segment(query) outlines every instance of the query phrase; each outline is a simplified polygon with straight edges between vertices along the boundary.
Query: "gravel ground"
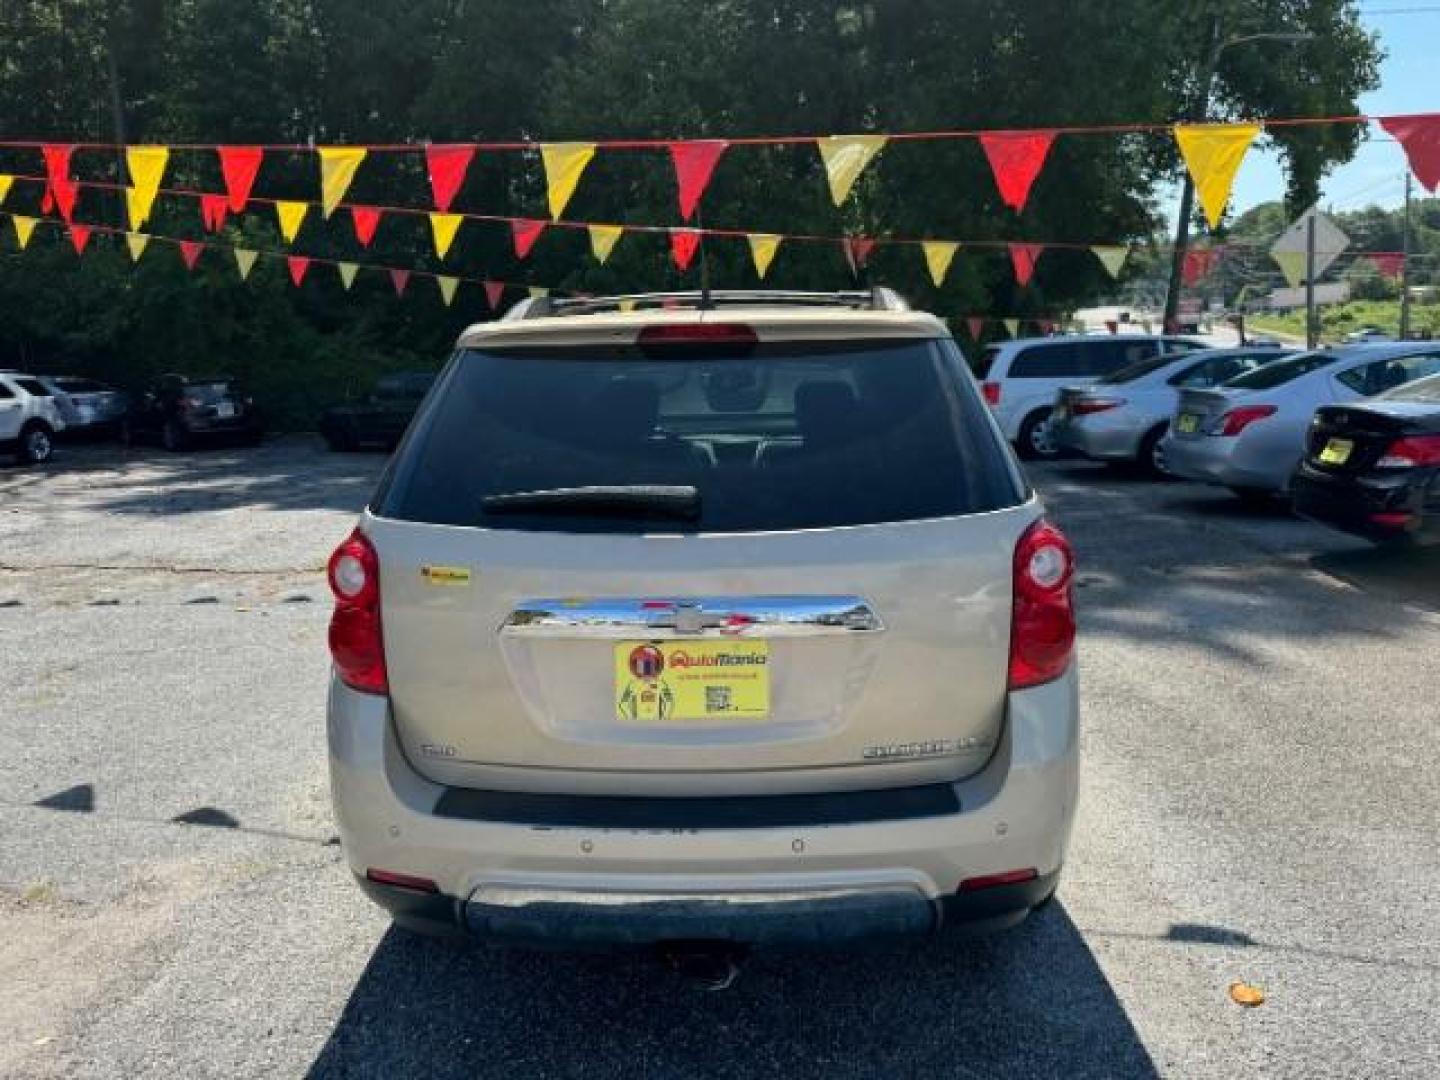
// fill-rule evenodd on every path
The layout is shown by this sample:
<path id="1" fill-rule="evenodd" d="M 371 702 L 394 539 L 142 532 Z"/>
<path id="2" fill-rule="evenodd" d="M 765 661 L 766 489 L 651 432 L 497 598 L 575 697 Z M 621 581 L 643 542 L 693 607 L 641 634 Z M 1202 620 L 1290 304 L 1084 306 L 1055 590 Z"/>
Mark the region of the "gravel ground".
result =
<path id="1" fill-rule="evenodd" d="M 1440 709 L 1440 554 L 1397 557 L 1195 486 L 1134 481 L 1079 463 L 1034 469 L 1034 478 L 1080 552 L 1085 720 L 1084 804 L 1059 901 L 1020 928 L 992 938 L 833 954 L 756 956 L 730 991 L 707 992 L 647 959 L 456 949 L 395 933 L 352 885 L 335 846 L 323 765 L 326 595 L 320 567 L 384 466 L 381 457 L 328 455 L 308 440 L 286 439 L 255 450 L 166 454 L 74 447 L 47 470 L 0 470 L 0 888 L 0 1076 L 827 1076 L 1434 1076 L 1440 1073 L 1440 771 L 1435 750 Z M 1226 997 L 1235 979 L 1263 985 L 1268 1002 L 1247 1011 Z"/>

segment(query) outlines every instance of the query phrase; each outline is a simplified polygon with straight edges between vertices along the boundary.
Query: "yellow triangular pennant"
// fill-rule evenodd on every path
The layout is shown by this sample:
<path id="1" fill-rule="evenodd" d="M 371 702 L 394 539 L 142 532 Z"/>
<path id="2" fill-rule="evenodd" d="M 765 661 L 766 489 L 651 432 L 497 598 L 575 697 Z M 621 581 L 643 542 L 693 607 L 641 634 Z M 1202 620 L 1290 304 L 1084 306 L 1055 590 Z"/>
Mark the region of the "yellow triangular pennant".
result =
<path id="1" fill-rule="evenodd" d="M 1280 268 L 1287 283 L 1292 288 L 1297 287 L 1305 281 L 1308 260 L 1305 251 L 1284 251 L 1276 252 L 1272 251 L 1270 255 Z"/>
<path id="2" fill-rule="evenodd" d="M 459 278 L 450 276 L 437 275 L 435 279 L 445 306 L 449 307 L 452 303 L 459 284 Z"/>
<path id="3" fill-rule="evenodd" d="M 233 253 L 239 274 L 242 281 L 247 279 L 258 257 L 258 252 L 253 250 L 238 248 L 234 248 Z"/>
<path id="4" fill-rule="evenodd" d="M 624 230 L 622 226 L 602 225 L 590 225 L 588 229 L 593 255 L 600 264 L 605 264 Z"/>
<path id="5" fill-rule="evenodd" d="M 276 201 L 275 207 L 281 230 L 282 235 L 287 242 L 293 242 L 298 234 L 300 227 L 308 212 L 309 204 L 305 202 L 291 201 Z"/>
<path id="6" fill-rule="evenodd" d="M 37 218 L 19 215 L 12 215 L 12 221 L 19 248 L 23 250 L 27 247 L 37 223 Z"/>
<path id="7" fill-rule="evenodd" d="M 1009 336 L 1012 340 L 1019 337 L 1019 319 L 1010 318 L 1001 320 L 1006 329 Z"/>
<path id="8" fill-rule="evenodd" d="M 779 244 L 783 238 L 779 235 L 773 234 L 751 233 L 747 237 L 758 278 L 764 279 L 778 249 Z"/>
<path id="9" fill-rule="evenodd" d="M 447 254 L 463 220 L 463 215 L 431 212 L 429 216 L 434 244 L 437 255 L 443 260 Z"/>
<path id="10" fill-rule="evenodd" d="M 836 206 L 841 205 L 848 196 L 856 180 L 876 154 L 886 145 L 887 137 L 883 135 L 827 136 L 816 141 L 825 167 L 833 201 Z"/>
<path id="11" fill-rule="evenodd" d="M 925 258 L 932 280 L 937 288 L 941 286 L 959 247 L 959 243 L 946 241 L 930 241 L 922 244 Z"/>
<path id="12" fill-rule="evenodd" d="M 160 186 L 169 156 L 169 148 L 158 146 L 132 146 L 126 148 L 125 157 L 134 196 L 133 202 L 127 190 L 127 207 L 130 212 L 132 230 L 142 227 L 148 219 Z"/>
<path id="13" fill-rule="evenodd" d="M 132 232 L 127 232 L 124 237 L 132 262 L 138 262 L 148 245 L 150 238 L 147 234 Z"/>
<path id="14" fill-rule="evenodd" d="M 541 145 L 541 151 L 548 190 L 548 201 L 552 219 L 558 219 L 573 194 L 586 167 L 595 154 L 596 146 L 592 143 L 555 143 Z"/>
<path id="15" fill-rule="evenodd" d="M 1261 130 L 1261 125 L 1252 123 L 1176 125 L 1173 133 L 1194 183 L 1207 220 L 1212 229 L 1219 225 L 1229 198 L 1235 176 L 1248 150 Z"/>
<path id="16" fill-rule="evenodd" d="M 358 269 L 358 265 L 354 263 L 342 262 L 338 262 L 336 266 L 344 288 L 348 291 L 354 282 Z"/>
<path id="17" fill-rule="evenodd" d="M 14 182 L 14 176 L 7 174 L 0 174 L 0 204 L 3 204 Z"/>
<path id="18" fill-rule="evenodd" d="M 359 166 L 366 156 L 366 149 L 357 147 L 320 147 L 318 151 L 320 162 L 321 184 L 321 199 L 324 217 L 328 218 L 342 200 L 352 181 Z"/>
<path id="19" fill-rule="evenodd" d="M 1113 279 L 1118 277 L 1129 254 L 1129 246 L 1119 245 L 1092 246 L 1092 252 L 1100 262 L 1109 275 Z"/>

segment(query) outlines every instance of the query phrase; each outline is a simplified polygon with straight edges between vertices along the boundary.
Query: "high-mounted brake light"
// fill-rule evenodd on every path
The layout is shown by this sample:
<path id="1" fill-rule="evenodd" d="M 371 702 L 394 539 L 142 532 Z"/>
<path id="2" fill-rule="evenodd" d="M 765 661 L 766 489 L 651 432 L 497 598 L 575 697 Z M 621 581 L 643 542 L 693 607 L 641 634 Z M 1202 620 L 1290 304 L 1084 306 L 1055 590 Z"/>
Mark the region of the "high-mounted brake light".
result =
<path id="1" fill-rule="evenodd" d="M 1391 443 L 1375 465 L 1380 468 L 1409 468 L 1440 465 L 1440 435 L 1428 435 L 1402 438 Z"/>
<path id="2" fill-rule="evenodd" d="M 331 555 L 328 566 L 328 580 L 336 601 L 329 630 L 329 645 L 335 668 L 341 680 L 354 689 L 373 694 L 388 694 L 388 680 L 383 645 L 380 605 L 379 561 L 373 545 L 357 528 Z"/>
<path id="3" fill-rule="evenodd" d="M 655 325 L 644 327 L 637 338 L 637 345 L 724 344 L 751 345 L 758 343 L 758 337 L 753 328 L 746 324 L 730 323 L 684 323 Z"/>
<path id="4" fill-rule="evenodd" d="M 982 384 L 982 393 L 987 404 L 993 407 L 999 405 L 1001 400 L 1001 383 L 991 381 L 987 381 Z"/>
<path id="5" fill-rule="evenodd" d="M 1079 398 L 1070 405 L 1071 414 L 1079 416 L 1094 414 L 1115 409 L 1125 404 L 1125 400 L 1117 398 Z"/>
<path id="6" fill-rule="evenodd" d="M 1012 691 L 1051 682 L 1066 672 L 1073 654 L 1076 625 L 1073 598 L 1074 555 L 1070 544 L 1057 527 L 1042 519 L 1031 525 L 1021 537 L 1015 549 L 1012 627 L 1008 685 Z"/>
<path id="7" fill-rule="evenodd" d="M 1213 433 L 1221 436 L 1236 436 L 1252 423 L 1270 417 L 1278 411 L 1274 405 L 1240 406 L 1230 410 L 1221 417 L 1219 428 Z"/>

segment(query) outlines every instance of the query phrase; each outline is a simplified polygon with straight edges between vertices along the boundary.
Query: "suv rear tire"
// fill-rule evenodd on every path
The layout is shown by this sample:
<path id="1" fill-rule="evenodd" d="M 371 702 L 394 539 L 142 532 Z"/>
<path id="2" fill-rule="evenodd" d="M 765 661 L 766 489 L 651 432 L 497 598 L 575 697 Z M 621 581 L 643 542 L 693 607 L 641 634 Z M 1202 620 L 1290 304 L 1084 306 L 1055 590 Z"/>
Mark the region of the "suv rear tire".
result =
<path id="1" fill-rule="evenodd" d="M 48 425 L 40 421 L 30 421 L 22 430 L 19 440 L 17 456 L 20 462 L 27 465 L 35 465 L 47 463 L 53 455 L 54 443 L 54 433 Z"/>
<path id="2" fill-rule="evenodd" d="M 1024 420 L 1020 428 L 1017 441 L 1019 454 L 1023 459 L 1032 460 L 1052 461 L 1060 458 L 1060 452 L 1053 442 L 1049 428 L 1052 411 L 1050 407 L 1032 411 Z"/>

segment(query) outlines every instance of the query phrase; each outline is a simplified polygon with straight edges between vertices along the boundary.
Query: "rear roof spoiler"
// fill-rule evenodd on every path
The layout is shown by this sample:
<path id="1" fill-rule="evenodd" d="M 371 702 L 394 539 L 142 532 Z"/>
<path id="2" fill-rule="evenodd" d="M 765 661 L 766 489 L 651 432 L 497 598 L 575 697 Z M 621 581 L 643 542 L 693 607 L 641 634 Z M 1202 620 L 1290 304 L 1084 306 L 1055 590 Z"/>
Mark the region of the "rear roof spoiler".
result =
<path id="1" fill-rule="evenodd" d="M 557 298 L 548 296 L 533 297 L 517 303 L 503 315 L 503 321 L 516 321 L 547 317 L 609 313 L 636 310 L 674 309 L 711 310 L 723 307 L 749 307 L 764 306 L 816 308 L 838 308 L 867 311 L 909 311 L 911 306 L 896 292 L 890 288 L 876 287 L 864 291 L 818 292 L 767 290 L 716 290 L 644 293 L 596 297 Z"/>

